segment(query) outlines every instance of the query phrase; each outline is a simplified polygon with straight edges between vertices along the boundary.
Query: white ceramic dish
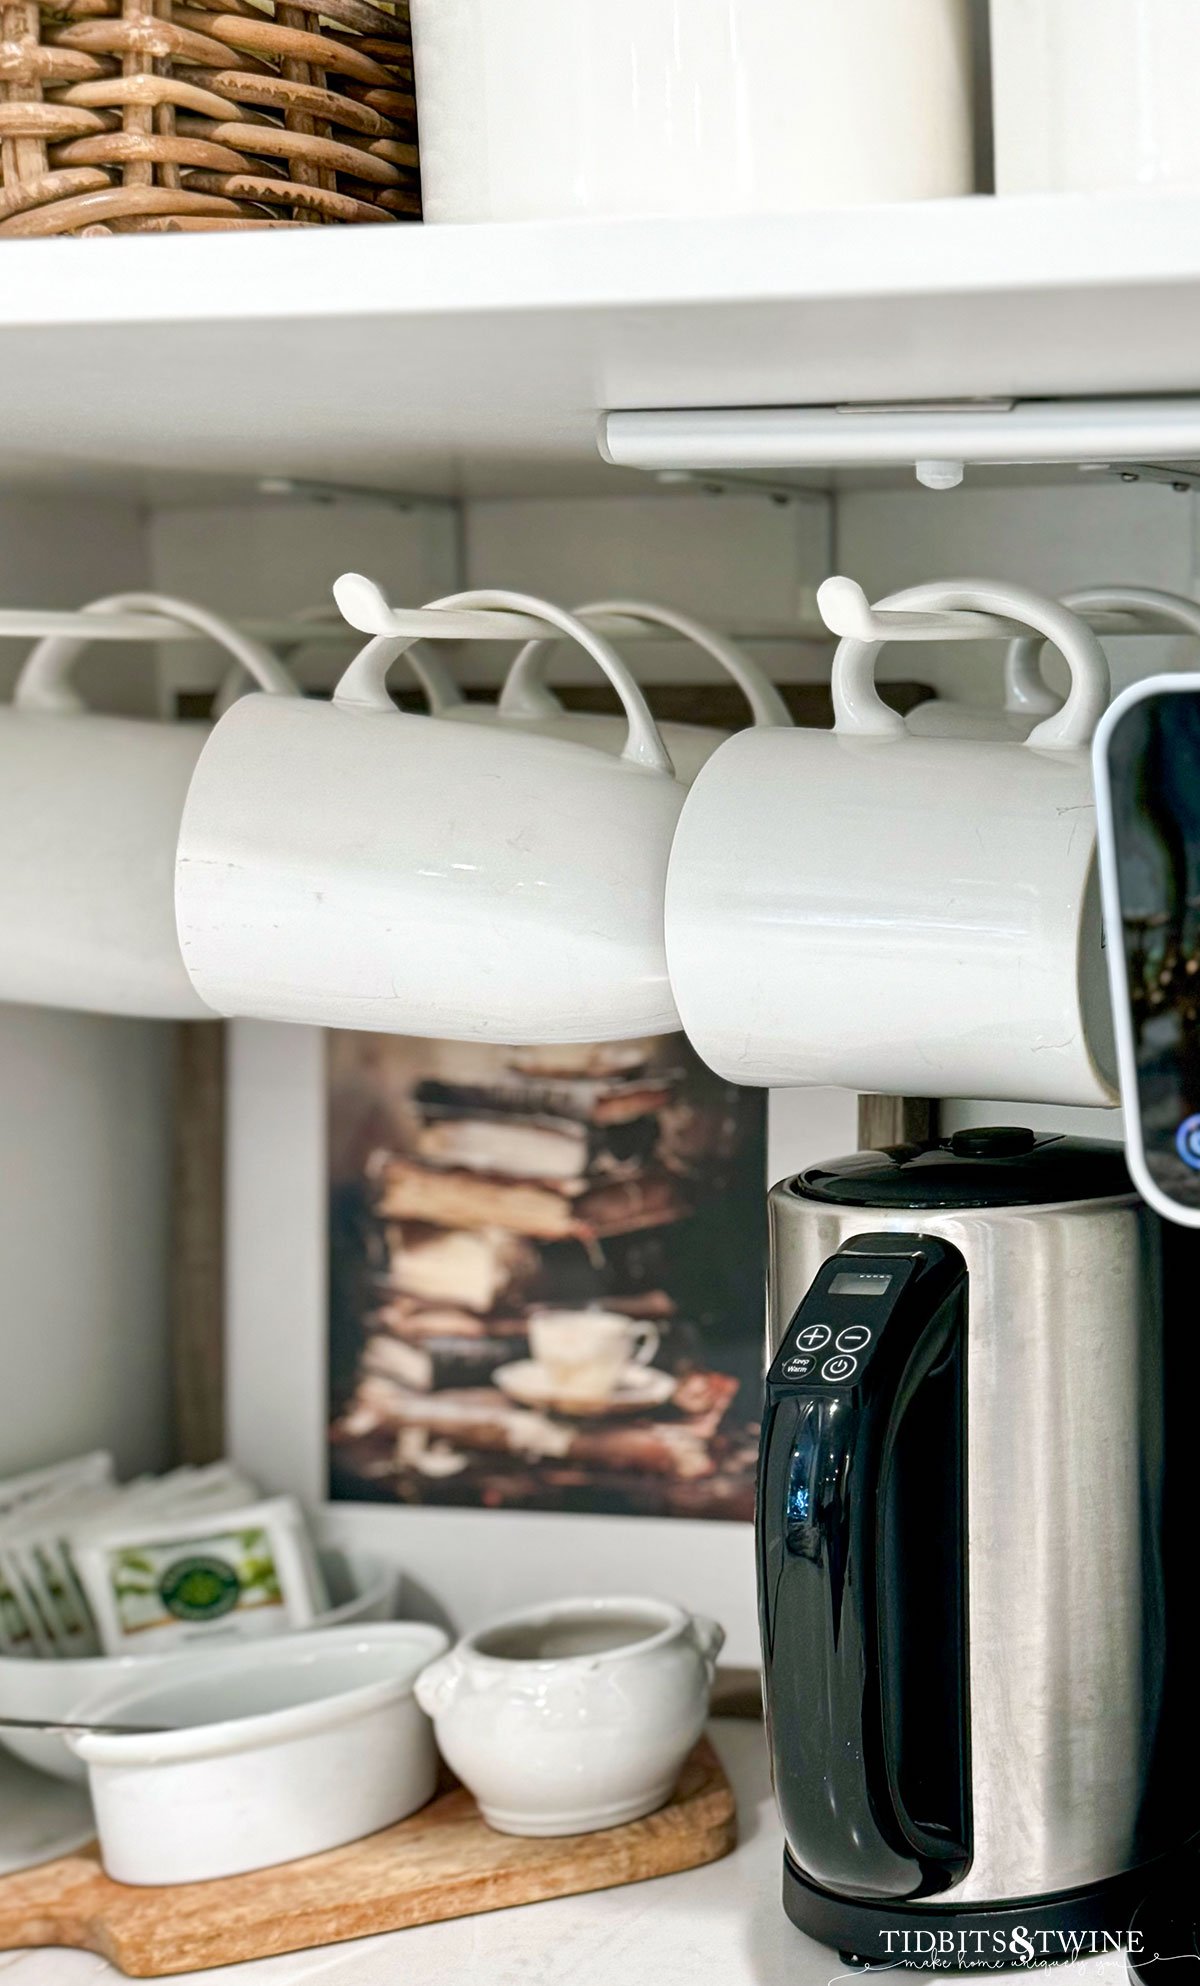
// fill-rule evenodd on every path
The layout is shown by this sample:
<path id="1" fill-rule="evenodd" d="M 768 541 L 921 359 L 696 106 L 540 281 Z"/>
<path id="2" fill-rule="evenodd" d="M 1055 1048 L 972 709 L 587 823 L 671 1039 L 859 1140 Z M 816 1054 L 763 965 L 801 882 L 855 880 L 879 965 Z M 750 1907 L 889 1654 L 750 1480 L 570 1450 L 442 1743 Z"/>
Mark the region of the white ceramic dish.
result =
<path id="1" fill-rule="evenodd" d="M 633 0 L 413 0 L 412 17 L 417 86 L 421 109 L 422 191 L 427 222 L 534 220 L 592 215 L 796 211 L 809 207 L 966 194 L 973 190 L 969 23 L 963 0 Z"/>
<path id="2" fill-rule="evenodd" d="M 55 1659 L 0 1656 L 0 1713 L 35 1719 L 65 1718 L 84 1696 L 107 1690 L 148 1672 L 169 1673 L 171 1664 L 190 1658 L 190 1649 L 173 1653 Z M 328 1549 L 318 1554 L 333 1606 L 316 1620 L 311 1631 L 394 1619 L 403 1574 L 395 1564 L 374 1557 Z M 27 1764 L 52 1776 L 84 1784 L 87 1769 L 58 1733 L 0 1729 L 0 1743 Z M 208 1653 L 215 1662 L 244 1644 L 233 1641 L 208 1643 Z"/>
<path id="3" fill-rule="evenodd" d="M 69 1785 L 31 1770 L 17 1760 L 0 1751 L 0 1877 L 71 1853 L 94 1838 L 95 1830 L 90 1803 L 84 1786 Z"/>
<path id="4" fill-rule="evenodd" d="M 654 1811 L 669 1799 L 682 1764 L 704 1725 L 716 1659 L 725 1637 L 718 1624 L 656 1599 L 615 1597 L 571 1600 L 509 1614 L 469 1635 L 418 1679 L 417 1699 L 434 1719 L 441 1753 L 475 1796 L 488 1825 L 506 1833 L 541 1837 L 582 1833 L 615 1826 Z"/>
<path id="5" fill-rule="evenodd" d="M 637 1364 L 628 1364 L 616 1376 L 610 1389 L 584 1394 L 562 1386 L 545 1367 L 532 1360 L 523 1360 L 498 1368 L 494 1382 L 512 1399 L 535 1410 L 554 1412 L 577 1418 L 596 1418 L 641 1413 L 662 1407 L 674 1396 L 677 1383 L 672 1374 Z"/>
<path id="6" fill-rule="evenodd" d="M 1060 192 L 1087 193 L 1117 189 L 1147 191 L 1200 185 L 1200 133 L 1193 112 L 1195 78 L 1200 67 L 1200 9 L 1184 0 L 1076 0 L 990 0 L 996 189 L 1000 195 Z"/>
<path id="7" fill-rule="evenodd" d="M 169 1672 L 143 1676 L 75 1705 L 77 1717 L 180 1726 L 152 1734 L 74 1736 L 69 1743 L 86 1763 L 104 1867 L 116 1881 L 149 1886 L 209 1880 L 314 1855 L 385 1828 L 421 1807 L 433 1794 L 438 1770 L 432 1730 L 412 1688 L 422 1669 L 448 1646 L 444 1631 L 421 1623 L 387 1623 L 311 1632 L 232 1647 L 217 1665 L 208 1651 L 178 1658 Z"/>

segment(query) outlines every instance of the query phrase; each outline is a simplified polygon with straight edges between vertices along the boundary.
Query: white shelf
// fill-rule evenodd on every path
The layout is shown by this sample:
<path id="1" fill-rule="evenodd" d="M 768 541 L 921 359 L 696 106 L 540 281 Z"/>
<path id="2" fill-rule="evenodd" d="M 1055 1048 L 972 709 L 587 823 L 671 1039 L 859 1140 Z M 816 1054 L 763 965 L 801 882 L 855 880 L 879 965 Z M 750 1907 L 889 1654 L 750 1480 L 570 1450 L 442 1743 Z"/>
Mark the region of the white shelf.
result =
<path id="1" fill-rule="evenodd" d="M 1200 385 L 1200 194 L 1093 199 L 969 200 L 801 215 L 502 226 L 311 230 L 288 234 L 0 244 L 0 417 L 6 446 L 0 480 L 39 482 L 87 474 L 318 475 L 440 492 L 630 486 L 596 457 L 596 419 L 604 409 L 803 404 L 984 395 L 1039 396 L 1195 391 Z"/>

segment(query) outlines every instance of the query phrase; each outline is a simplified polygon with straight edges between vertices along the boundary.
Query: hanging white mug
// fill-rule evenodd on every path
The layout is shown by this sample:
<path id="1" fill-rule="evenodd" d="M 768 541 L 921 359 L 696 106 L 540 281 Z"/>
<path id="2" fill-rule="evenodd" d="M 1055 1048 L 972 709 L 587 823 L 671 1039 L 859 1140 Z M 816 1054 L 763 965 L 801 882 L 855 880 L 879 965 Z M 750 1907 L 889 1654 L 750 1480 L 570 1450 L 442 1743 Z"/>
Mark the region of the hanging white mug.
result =
<path id="1" fill-rule="evenodd" d="M 1068 700 L 1022 742 L 914 737 L 880 698 L 873 679 L 879 643 L 843 639 L 833 664 L 834 730 L 744 731 L 719 748 L 687 795 L 672 852 L 666 899 L 667 950 L 673 989 L 683 1025 L 703 1059 L 727 1080 L 754 1085 L 831 1085 L 869 1092 L 1090 1104 L 1114 1101 L 1115 1061 L 1102 944 L 1089 740 L 1107 699 L 1108 669 L 1095 635 L 1064 607 L 1020 587 L 973 580 L 924 589 L 926 607 L 980 609 L 1021 620 L 1055 642 L 1071 666 Z"/>
<path id="2" fill-rule="evenodd" d="M 197 766 L 181 827 L 176 877 L 177 917 L 185 960 L 199 996 L 220 1013 L 513 1045 L 623 1039 L 677 1028 L 663 945 L 663 894 L 671 839 L 684 794 L 644 698 L 625 665 L 601 637 L 563 610 L 525 594 L 490 589 L 456 596 L 456 605 L 537 614 L 580 642 L 614 684 L 627 716 L 627 738 L 620 757 L 498 724 L 471 726 L 400 712 L 385 687 L 388 667 L 408 644 L 392 635 L 374 637 L 343 675 L 330 705 L 247 696 L 216 727 Z"/>
<path id="3" fill-rule="evenodd" d="M 496 704 L 467 701 L 456 688 L 441 662 L 429 655 L 429 645 L 421 643 L 423 678 L 430 707 L 440 716 L 473 723 L 507 722 L 529 732 L 567 739 L 618 755 L 623 750 L 627 727 L 622 716 L 568 711 L 546 681 L 547 667 L 558 642 L 537 639 L 526 644 L 514 660 Z M 677 635 L 706 652 L 743 691 L 755 725 L 789 726 L 793 723 L 784 700 L 758 663 L 727 637 L 679 610 L 644 601 L 617 599 L 590 603 L 571 610 L 587 624 L 613 616 L 632 619 Z M 713 726 L 665 721 L 659 727 L 678 781 L 686 786 L 729 733 Z M 410 661 L 416 664 L 416 651 L 409 650 Z M 453 597 L 445 605 L 459 604 Z"/>
<path id="4" fill-rule="evenodd" d="M 209 729 L 206 724 L 137 719 L 88 711 L 70 683 L 70 671 L 88 643 L 85 636 L 54 636 L 35 646 L 20 673 L 11 706 L 0 708 L 0 991 L 2 1000 L 105 1013 L 179 1019 L 205 1018 L 209 1012 L 187 978 L 176 938 L 173 902 L 175 844 L 188 786 Z M 292 680 L 268 649 L 200 606 L 173 597 L 130 592 L 90 603 L 88 614 L 143 613 L 162 615 L 210 638 L 274 698 L 294 696 Z"/>

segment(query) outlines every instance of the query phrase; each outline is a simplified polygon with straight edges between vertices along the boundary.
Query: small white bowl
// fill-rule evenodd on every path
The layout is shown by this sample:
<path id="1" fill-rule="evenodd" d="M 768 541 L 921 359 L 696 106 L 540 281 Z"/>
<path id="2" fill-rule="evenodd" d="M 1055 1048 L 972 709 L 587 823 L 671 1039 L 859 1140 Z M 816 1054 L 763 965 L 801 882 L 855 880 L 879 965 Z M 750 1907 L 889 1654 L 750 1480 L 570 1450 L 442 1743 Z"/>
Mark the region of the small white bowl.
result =
<path id="1" fill-rule="evenodd" d="M 50 1658 L 0 1656 L 0 1714 L 43 1720 L 65 1719 L 84 1695 L 120 1686 L 126 1680 L 171 1671 L 172 1665 L 196 1652 L 188 1647 L 181 1651 L 145 1655 Z M 402 1568 L 376 1557 L 334 1547 L 319 1548 L 318 1555 L 332 1605 L 304 1631 L 393 1619 L 398 1605 Z M 81 1785 L 86 1781 L 86 1768 L 60 1735 L 48 1732 L 0 1729 L 0 1743 L 25 1763 L 38 1770 Z M 245 1645 L 232 1638 L 207 1640 L 204 1651 L 216 1661 L 228 1650 Z"/>
<path id="2" fill-rule="evenodd" d="M 436 1788 L 437 1762 L 432 1730 L 412 1690 L 419 1672 L 448 1645 L 442 1630 L 415 1622 L 305 1632 L 226 1648 L 216 1664 L 207 1651 L 174 1658 L 169 1673 L 148 1674 L 74 1706 L 79 1719 L 179 1726 L 157 1734 L 75 1736 L 67 1740 L 87 1767 L 104 1866 L 117 1882 L 152 1886 L 210 1880 L 317 1854 L 387 1827 L 424 1805 Z"/>
<path id="3" fill-rule="evenodd" d="M 715 1663 L 725 1635 L 717 1624 L 658 1599 L 606 1597 L 565 1601 L 504 1616 L 467 1636 L 417 1680 L 417 1699 L 433 1718 L 442 1755 L 477 1799 L 485 1821 L 500 1832 L 534 1836 L 568 1835 L 612 1827 L 650 1813 L 669 1800 L 681 1767 L 704 1726 Z"/>

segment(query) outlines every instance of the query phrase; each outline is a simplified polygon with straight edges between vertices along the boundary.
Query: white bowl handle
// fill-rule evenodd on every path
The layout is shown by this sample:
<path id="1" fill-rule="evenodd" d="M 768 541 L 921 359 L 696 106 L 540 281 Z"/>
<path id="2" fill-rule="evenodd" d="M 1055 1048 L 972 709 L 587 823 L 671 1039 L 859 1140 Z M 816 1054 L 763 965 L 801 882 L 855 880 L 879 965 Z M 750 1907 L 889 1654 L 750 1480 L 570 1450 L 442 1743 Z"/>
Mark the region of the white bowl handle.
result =
<path id="1" fill-rule="evenodd" d="M 421 1708 L 428 1716 L 435 1719 L 450 1709 L 458 1694 L 465 1671 L 464 1665 L 457 1651 L 453 1649 L 432 1662 L 418 1674 L 414 1684 L 414 1693 Z"/>
<path id="2" fill-rule="evenodd" d="M 1019 585 L 982 579 L 966 579 L 923 584 L 897 592 L 876 604 L 880 609 L 977 610 L 1022 622 L 1060 649 L 1072 674 L 1067 700 L 1030 733 L 1024 744 L 1042 750 L 1086 749 L 1110 696 L 1108 661 L 1095 634 L 1080 617 L 1058 602 Z M 909 736 L 902 718 L 882 701 L 875 682 L 875 661 L 884 643 L 850 637 L 842 639 L 834 658 L 832 680 L 836 733 L 894 739 Z"/>
<path id="3" fill-rule="evenodd" d="M 517 612 L 550 622 L 579 643 L 602 668 L 618 694 L 627 718 L 628 732 L 621 758 L 646 769 L 674 777 L 671 758 L 643 695 L 624 662 L 606 640 L 571 613 L 536 596 L 504 589 L 472 589 L 427 603 L 430 610 L 464 609 Z M 395 711 L 386 687 L 387 663 L 381 659 L 381 640 L 370 643 L 348 668 L 334 692 L 333 703 L 346 710 Z M 361 599 L 366 589 L 378 594 L 371 582 L 358 575 L 347 575 L 334 590 L 337 594 L 351 580 L 354 595 Z M 401 637 L 391 637 L 394 653 L 401 653 L 410 644 Z M 385 616 L 388 606 L 380 593 L 377 608 Z"/>
<path id="4" fill-rule="evenodd" d="M 789 727 L 793 722 L 784 700 L 758 663 L 727 637 L 680 611 L 649 602 L 615 599 L 581 605 L 572 610 L 583 622 L 610 616 L 627 617 L 674 632 L 711 655 L 742 690 L 750 706 L 754 726 Z M 519 720 L 563 715 L 563 705 L 544 680 L 554 641 L 536 640 L 527 643 L 513 662 L 498 701 L 500 716 Z"/>
<path id="5" fill-rule="evenodd" d="M 148 592 L 127 592 L 90 602 L 83 612 L 98 614 L 140 612 L 162 615 L 203 635 L 225 650 L 262 690 L 279 695 L 298 696 L 298 688 L 280 660 L 264 645 L 216 614 L 191 601 Z M 13 703 L 16 708 L 43 714 L 70 714 L 87 708 L 69 682 L 70 669 L 89 644 L 86 636 L 50 636 L 35 646 L 25 661 L 14 690 Z"/>
<path id="6" fill-rule="evenodd" d="M 726 1638 L 724 1628 L 712 1618 L 695 1615 L 690 1617 L 689 1628 L 691 1638 L 704 1662 L 710 1687 L 715 1675 L 718 1657 Z"/>

